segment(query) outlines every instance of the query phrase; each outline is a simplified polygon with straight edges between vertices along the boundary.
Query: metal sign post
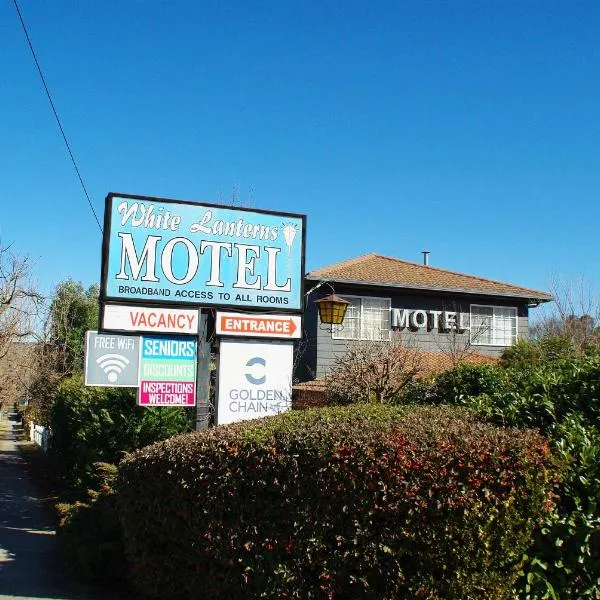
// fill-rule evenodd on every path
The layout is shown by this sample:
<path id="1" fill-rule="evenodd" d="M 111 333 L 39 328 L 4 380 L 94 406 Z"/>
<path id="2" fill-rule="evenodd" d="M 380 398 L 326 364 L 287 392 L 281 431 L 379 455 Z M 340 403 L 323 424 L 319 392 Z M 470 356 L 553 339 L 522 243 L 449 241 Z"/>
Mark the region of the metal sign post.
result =
<path id="1" fill-rule="evenodd" d="M 196 424 L 195 428 L 197 431 L 205 429 L 210 425 L 211 416 L 210 393 L 210 371 L 211 349 L 210 344 L 207 339 L 208 321 L 208 316 L 206 312 L 202 311 L 199 318 L 199 329 L 197 347 L 197 362 L 196 415 Z"/>

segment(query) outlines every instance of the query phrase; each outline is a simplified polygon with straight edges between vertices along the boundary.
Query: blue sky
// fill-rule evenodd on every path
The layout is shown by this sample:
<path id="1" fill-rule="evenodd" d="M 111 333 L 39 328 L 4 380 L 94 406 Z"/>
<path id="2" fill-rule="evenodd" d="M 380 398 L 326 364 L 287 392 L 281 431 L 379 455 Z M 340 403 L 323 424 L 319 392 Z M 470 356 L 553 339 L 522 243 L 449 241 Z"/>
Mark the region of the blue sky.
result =
<path id="1" fill-rule="evenodd" d="M 551 277 L 598 279 L 600 244 L 600 2 L 538 0 L 373 2 L 341 1 L 116 1 L 90 2 L 21 0 L 20 6 L 65 129 L 95 207 L 102 219 L 105 195 L 111 191 L 230 204 L 233 195 L 245 206 L 307 214 L 307 269 L 313 269 L 371 251 L 420 262 L 422 249 L 431 250 L 431 265 L 547 290 Z M 32 60 L 12 2 L 0 3 L 1 110 L 0 115 L 0 237 L 33 260 L 35 275 L 46 292 L 69 275 L 87 285 L 100 279 L 100 234 L 71 165 Z"/>

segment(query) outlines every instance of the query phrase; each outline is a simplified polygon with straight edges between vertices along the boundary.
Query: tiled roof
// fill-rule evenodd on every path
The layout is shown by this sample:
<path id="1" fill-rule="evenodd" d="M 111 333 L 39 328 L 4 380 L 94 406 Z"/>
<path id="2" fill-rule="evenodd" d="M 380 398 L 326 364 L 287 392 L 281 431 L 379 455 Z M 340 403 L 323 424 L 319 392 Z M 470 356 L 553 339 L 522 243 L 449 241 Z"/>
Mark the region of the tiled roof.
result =
<path id="1" fill-rule="evenodd" d="M 552 300 L 552 296 L 547 293 L 493 280 L 442 269 L 385 256 L 373 252 L 359 257 L 318 269 L 307 274 L 307 279 L 324 279 L 336 282 L 351 282 L 419 289 L 498 295 L 512 297 L 520 297 L 543 302 Z"/>
<path id="2" fill-rule="evenodd" d="M 460 357 L 455 357 L 448 353 L 438 352 L 422 352 L 423 359 L 420 365 L 421 371 L 417 376 L 418 378 L 443 372 L 452 368 Z M 498 359 L 490 356 L 477 353 L 472 353 L 462 358 L 461 362 L 473 364 L 491 364 L 496 363 Z"/>
<path id="3" fill-rule="evenodd" d="M 420 370 L 416 377 L 419 379 L 451 369 L 459 359 L 448 353 L 438 352 L 418 352 L 421 356 L 421 361 L 419 365 Z M 325 392 L 326 386 L 324 378 L 308 381 L 292 385 L 295 392 Z M 472 353 L 461 358 L 459 362 L 474 364 L 491 364 L 495 363 L 499 360 L 493 357 L 477 353 Z"/>

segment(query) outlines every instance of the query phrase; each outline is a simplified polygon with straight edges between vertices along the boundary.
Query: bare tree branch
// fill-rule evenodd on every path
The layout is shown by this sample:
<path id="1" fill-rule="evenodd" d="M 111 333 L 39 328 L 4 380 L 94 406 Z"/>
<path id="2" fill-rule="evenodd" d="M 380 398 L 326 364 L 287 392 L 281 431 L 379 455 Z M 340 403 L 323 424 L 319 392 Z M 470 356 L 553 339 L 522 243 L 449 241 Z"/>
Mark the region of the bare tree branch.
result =
<path id="1" fill-rule="evenodd" d="M 337 358 L 334 367 L 325 379 L 326 392 L 330 399 L 340 403 L 366 402 L 389 402 L 422 371 L 423 354 L 416 349 L 413 338 L 406 336 L 404 340 L 399 332 L 394 332 L 390 341 L 362 341 L 351 344 L 344 355 Z"/>

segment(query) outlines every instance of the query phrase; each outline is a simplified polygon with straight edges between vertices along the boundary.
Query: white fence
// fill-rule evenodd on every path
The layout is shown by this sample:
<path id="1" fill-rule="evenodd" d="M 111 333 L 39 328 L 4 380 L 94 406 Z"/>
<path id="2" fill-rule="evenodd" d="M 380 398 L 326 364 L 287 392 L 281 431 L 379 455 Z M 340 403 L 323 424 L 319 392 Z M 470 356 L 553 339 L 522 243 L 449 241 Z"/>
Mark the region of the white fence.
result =
<path id="1" fill-rule="evenodd" d="M 30 428 L 29 439 L 40 447 L 43 452 L 46 452 L 48 449 L 50 433 L 49 429 L 43 426 L 35 424 L 30 421 Z"/>

